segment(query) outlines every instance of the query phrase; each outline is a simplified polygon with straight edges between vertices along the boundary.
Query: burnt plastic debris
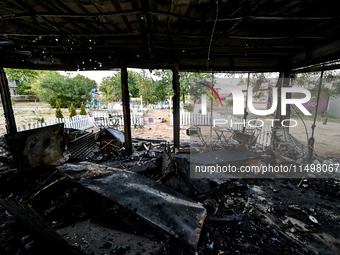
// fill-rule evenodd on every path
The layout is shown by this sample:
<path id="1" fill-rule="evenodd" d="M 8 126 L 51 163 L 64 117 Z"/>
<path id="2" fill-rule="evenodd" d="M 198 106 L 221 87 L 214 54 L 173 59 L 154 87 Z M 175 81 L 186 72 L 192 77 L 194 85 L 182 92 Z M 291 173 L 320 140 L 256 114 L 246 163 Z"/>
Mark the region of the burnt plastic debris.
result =
<path id="1" fill-rule="evenodd" d="M 119 139 L 121 144 L 124 145 L 125 143 L 125 137 L 124 133 L 116 129 L 110 128 L 105 128 L 106 132 L 112 137 L 110 138 Z"/>
<path id="2" fill-rule="evenodd" d="M 65 150 L 65 144 L 63 131 L 64 131 L 64 123 L 41 128 L 30 130 L 24 131 L 13 134 L 9 134 L 5 135 L 6 140 L 10 151 L 17 166 L 21 171 L 27 170 L 41 166 L 50 165 L 57 165 L 64 163 L 63 159 L 63 153 Z"/>

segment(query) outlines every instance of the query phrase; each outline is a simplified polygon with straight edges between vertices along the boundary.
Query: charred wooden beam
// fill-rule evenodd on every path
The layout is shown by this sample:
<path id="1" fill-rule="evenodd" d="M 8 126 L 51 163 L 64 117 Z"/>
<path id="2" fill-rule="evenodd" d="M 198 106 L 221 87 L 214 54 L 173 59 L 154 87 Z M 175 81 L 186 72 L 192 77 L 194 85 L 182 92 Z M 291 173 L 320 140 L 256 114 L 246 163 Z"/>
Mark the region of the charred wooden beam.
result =
<path id="1" fill-rule="evenodd" d="M 281 120 L 280 121 L 275 123 L 276 128 L 281 122 L 282 118 L 281 111 L 282 111 L 281 106 L 281 89 L 284 85 L 283 86 L 284 78 L 284 73 L 282 70 L 280 73 L 280 79 L 279 79 L 277 84 L 278 90 L 278 98 L 277 107 L 275 113 L 275 119 Z"/>
<path id="2" fill-rule="evenodd" d="M 10 92 L 6 75 L 2 67 L 0 69 L 0 85 L 1 99 L 4 111 L 4 113 L 6 121 L 6 126 L 7 134 L 12 134 L 17 133 L 17 129 L 13 110 L 11 100 Z"/>
<path id="3" fill-rule="evenodd" d="M 323 63 L 328 61 L 332 61 L 338 59 L 340 59 L 340 40 L 335 40 L 337 41 L 328 42 L 330 43 L 320 45 L 320 44 L 312 48 L 306 49 L 299 53 L 292 56 L 287 60 L 287 64 L 288 64 L 290 69 L 293 70 L 301 67 L 310 66 L 316 64 Z"/>
<path id="4" fill-rule="evenodd" d="M 173 77 L 173 81 L 172 81 L 174 93 L 173 104 L 173 118 L 174 122 L 173 126 L 174 142 L 174 147 L 178 149 L 179 149 L 180 143 L 180 92 L 179 73 L 179 69 L 178 64 L 175 64 L 173 68 L 172 67 Z"/>
<path id="5" fill-rule="evenodd" d="M 214 37 L 219 38 L 239 39 L 242 40 L 272 40 L 295 39 L 332 39 L 332 36 L 292 36 L 288 35 L 282 36 L 252 36 L 230 35 L 217 35 Z M 113 37 L 130 36 L 144 34 L 141 32 L 129 32 L 127 33 L 63 33 L 64 36 L 71 36 L 92 37 Z M 208 38 L 208 39 L 212 36 L 207 34 L 205 35 L 181 34 L 171 34 L 153 33 L 150 35 L 155 36 L 171 38 Z M 25 37 L 30 36 L 34 37 L 41 36 L 51 36 L 58 37 L 60 33 L 21 33 L 15 32 L 17 33 L 0 33 L 1 36 L 9 36 L 7 37 L 14 36 Z"/>
<path id="6" fill-rule="evenodd" d="M 250 73 L 248 73 L 247 87 L 246 96 L 246 100 L 244 112 L 244 122 L 245 124 L 247 120 L 248 110 L 248 92 L 250 80 Z M 242 132 L 245 133 L 246 128 L 246 124 L 245 126 L 244 124 Z"/>
<path id="7" fill-rule="evenodd" d="M 286 118 L 285 125 L 288 127 L 285 127 L 288 133 L 289 133 L 290 120 L 291 110 L 291 106 L 292 105 L 288 104 L 286 106 L 286 111 L 285 120 Z M 283 87 L 288 87 L 290 86 L 291 78 L 291 71 L 286 71 L 285 70 L 284 75 Z M 290 93 L 290 92 L 286 94 L 286 98 L 289 99 L 291 99 L 292 93 Z M 280 118 L 281 122 L 283 120 L 283 116 L 281 120 Z"/>
<path id="8" fill-rule="evenodd" d="M 124 125 L 125 145 L 125 149 L 129 155 L 132 153 L 132 147 L 131 130 L 130 109 L 129 101 L 128 80 L 128 74 L 126 66 L 122 66 L 121 69 L 121 77 L 122 95 L 123 109 L 124 121 Z"/>
<path id="9" fill-rule="evenodd" d="M 35 15 L 38 16 L 50 17 L 63 18 L 65 17 L 70 18 L 95 18 L 99 16 L 124 16 L 124 17 L 132 15 L 143 15 L 147 14 L 154 15 L 164 15 L 170 17 L 176 17 L 185 20 L 195 21 L 196 23 L 212 22 L 215 20 L 211 19 L 193 18 L 185 15 L 154 10 L 150 11 L 144 10 L 128 11 L 120 10 L 115 12 L 109 12 L 87 13 L 63 13 L 55 12 L 57 13 L 43 12 L 36 12 Z M 249 20 L 270 20 L 291 21 L 293 20 L 302 21 L 329 20 L 339 18 L 339 16 L 329 17 L 331 16 L 319 17 L 308 17 L 270 16 L 239 16 L 241 17 L 226 18 L 222 18 L 218 20 L 219 22 L 228 21 L 235 21 L 248 19 Z M 13 13 L 13 14 L 0 15 L 0 20 L 9 20 L 14 19 L 31 18 L 33 13 L 23 13 L 17 14 Z"/>
<path id="10" fill-rule="evenodd" d="M 330 64 L 326 66 L 322 65 L 323 66 L 315 66 L 315 65 L 302 68 L 295 69 L 294 72 L 295 73 L 299 73 L 314 72 L 318 72 L 322 71 L 331 70 L 340 69 L 340 64 Z"/>

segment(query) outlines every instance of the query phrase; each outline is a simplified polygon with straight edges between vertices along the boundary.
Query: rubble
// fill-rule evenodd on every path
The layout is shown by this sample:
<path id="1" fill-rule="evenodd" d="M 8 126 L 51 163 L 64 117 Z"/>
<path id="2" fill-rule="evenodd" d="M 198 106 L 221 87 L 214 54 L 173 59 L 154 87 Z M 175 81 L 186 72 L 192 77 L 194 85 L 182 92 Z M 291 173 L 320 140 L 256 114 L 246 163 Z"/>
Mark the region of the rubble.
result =
<path id="1" fill-rule="evenodd" d="M 18 171 L 5 139 L 0 139 L 2 157 L 0 171 L 0 254 L 58 254 L 62 248 L 62 254 L 247 254 L 340 254 L 340 206 L 340 178 L 318 179 L 305 177 L 293 179 L 285 178 L 259 179 L 235 177 L 225 178 L 190 178 L 190 163 L 216 163 L 213 158 L 219 158 L 222 163 L 233 164 L 238 167 L 245 165 L 282 165 L 294 163 L 308 165 L 300 145 L 285 143 L 279 138 L 275 148 L 266 150 L 256 147 L 255 152 L 243 147 L 241 151 L 233 147 L 222 150 L 191 155 L 179 153 L 192 147 L 182 147 L 173 154 L 173 146 L 164 140 L 138 138 L 134 139 L 132 156 L 125 155 L 121 134 L 102 129 L 99 133 L 89 133 L 66 129 L 67 147 L 60 150 L 61 155 L 65 155 L 64 150 L 72 155 L 58 167 L 47 164 L 39 164 L 24 171 Z M 340 161 L 335 158 L 322 159 L 316 155 L 311 163 L 335 164 Z M 205 157 L 210 155 L 211 161 L 206 162 Z M 80 156 L 91 151 L 92 155 Z M 78 162 L 84 159 L 90 162 Z"/>
<path id="2" fill-rule="evenodd" d="M 206 211 L 202 206 L 181 194 L 166 187 L 150 179 L 134 173 L 122 170 L 91 164 L 83 163 L 74 165 L 70 164 L 65 164 L 57 168 L 86 187 L 102 195 L 129 210 L 153 225 L 154 225 L 169 235 L 173 236 L 195 248 L 197 245 L 201 229 L 206 215 Z M 167 215 L 173 215 L 169 219 Z"/>
<path id="3" fill-rule="evenodd" d="M 28 170 L 37 167 L 47 165 L 57 165 L 64 162 L 63 153 L 65 150 L 65 145 L 63 132 L 64 130 L 64 124 L 58 124 L 50 126 L 21 132 L 13 134 L 9 134 L 5 135 L 5 139 L 13 157 L 14 161 L 18 168 L 22 171 Z"/>

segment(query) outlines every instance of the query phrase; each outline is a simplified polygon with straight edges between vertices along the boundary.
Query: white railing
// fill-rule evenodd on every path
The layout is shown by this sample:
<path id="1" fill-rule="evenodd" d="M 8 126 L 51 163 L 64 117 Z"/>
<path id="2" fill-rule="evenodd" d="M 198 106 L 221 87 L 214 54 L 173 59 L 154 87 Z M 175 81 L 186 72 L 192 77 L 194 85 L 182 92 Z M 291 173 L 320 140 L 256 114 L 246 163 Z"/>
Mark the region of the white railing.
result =
<path id="1" fill-rule="evenodd" d="M 132 126 L 135 124 L 139 124 L 143 123 L 143 113 L 141 112 L 131 112 L 130 115 L 131 124 Z M 109 114 L 104 112 L 91 112 L 93 118 L 96 117 L 103 117 L 105 123 L 102 124 L 106 125 L 109 121 Z M 123 113 L 121 110 L 120 112 L 112 113 L 111 112 L 111 116 L 115 117 L 118 116 L 122 116 L 120 117 L 122 118 L 118 119 L 119 125 L 124 125 L 124 122 Z"/>
<path id="2" fill-rule="evenodd" d="M 70 128 L 84 130 L 91 128 L 94 126 L 93 120 L 94 119 L 86 115 L 78 115 L 71 118 L 58 118 L 42 123 L 39 122 L 35 123 L 30 123 L 21 127 L 18 127 L 18 131 L 30 130 L 33 129 L 52 125 L 60 123 L 64 123 L 64 127 L 66 128 Z"/>
<path id="3" fill-rule="evenodd" d="M 71 118 L 57 118 L 44 123 L 31 123 L 18 127 L 18 132 L 52 125 L 60 123 L 64 123 L 64 128 L 70 128 L 84 130 L 91 128 L 95 126 L 94 121 L 94 117 L 104 117 L 103 125 L 106 126 L 110 125 L 109 121 L 109 117 L 108 113 L 100 112 L 91 112 L 92 118 L 88 115 L 78 115 Z M 150 117 L 143 117 L 143 113 L 134 113 L 134 112 L 130 114 L 131 122 L 131 126 L 134 126 L 136 124 L 154 124 L 155 122 L 154 118 Z M 110 115 L 113 116 L 122 116 L 118 119 L 119 125 L 124 125 L 123 112 L 119 112 Z M 152 119 L 152 121 L 149 120 Z"/>
<path id="4" fill-rule="evenodd" d="M 210 113 L 204 114 L 206 115 L 200 114 L 195 114 L 188 112 L 181 112 L 180 115 L 180 125 L 182 126 L 193 125 L 202 126 L 206 125 L 210 125 L 211 121 L 210 122 L 211 116 L 211 114 Z M 173 125 L 173 114 L 171 114 L 170 117 L 170 125 Z"/>
<path id="5" fill-rule="evenodd" d="M 205 126 L 210 125 L 211 121 L 211 113 L 204 114 L 206 115 L 200 114 L 194 114 L 189 112 L 180 113 L 180 126 L 187 126 L 191 125 L 198 126 Z M 213 127 L 217 126 L 224 127 L 234 130 L 242 130 L 244 125 L 244 120 L 231 115 L 227 115 L 225 119 L 213 119 Z M 271 138 L 271 125 L 263 125 L 260 133 L 256 130 L 254 133 L 255 136 L 257 136 L 257 144 L 264 146 L 269 146 Z M 257 127 L 254 125 L 251 126 L 247 125 L 246 128 L 249 129 L 254 129 Z M 170 115 L 170 125 L 173 125 L 173 115 Z"/>

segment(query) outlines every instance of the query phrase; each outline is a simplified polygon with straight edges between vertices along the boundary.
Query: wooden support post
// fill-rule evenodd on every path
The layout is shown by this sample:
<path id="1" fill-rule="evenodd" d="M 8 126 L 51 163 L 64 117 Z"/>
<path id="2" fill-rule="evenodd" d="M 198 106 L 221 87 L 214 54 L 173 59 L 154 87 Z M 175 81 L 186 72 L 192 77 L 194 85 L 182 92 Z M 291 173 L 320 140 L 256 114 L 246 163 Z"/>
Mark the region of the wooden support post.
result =
<path id="1" fill-rule="evenodd" d="M 180 92 L 179 73 L 179 69 L 177 64 L 175 64 L 172 70 L 173 74 L 173 88 L 174 92 L 173 103 L 173 127 L 174 143 L 174 147 L 178 149 L 179 149 L 180 143 Z"/>
<path id="2" fill-rule="evenodd" d="M 278 79 L 277 86 L 276 86 L 278 89 L 278 97 L 277 106 L 274 119 L 279 121 L 274 121 L 274 123 L 272 129 L 272 135 L 271 146 L 270 146 L 272 150 L 275 150 L 276 148 L 275 137 L 276 139 L 276 132 L 279 127 L 281 123 L 282 116 L 281 115 L 281 89 L 283 85 L 284 72 L 280 72 L 280 78 Z"/>
<path id="3" fill-rule="evenodd" d="M 212 137 L 213 116 L 213 100 L 211 97 L 210 103 L 211 101 L 210 106 L 210 137 Z M 212 71 L 212 82 L 211 86 L 214 87 L 214 74 Z"/>
<path id="4" fill-rule="evenodd" d="M 312 132 L 311 136 L 308 141 L 308 160 L 310 163 L 313 157 L 314 151 L 314 141 L 315 143 L 314 133 L 316 125 L 315 125 L 317 117 L 319 103 L 321 91 L 323 76 L 324 70 L 322 70 L 321 73 L 319 85 L 317 99 L 317 101 L 315 113 L 313 124 L 311 128 L 312 128 Z"/>
<path id="5" fill-rule="evenodd" d="M 0 90 L 2 103 L 4 111 L 4 113 L 6 121 L 6 126 L 7 134 L 12 134 L 17 133 L 17 129 L 13 110 L 12 105 L 9 87 L 7 78 L 3 68 L 0 68 Z"/>
<path id="6" fill-rule="evenodd" d="M 246 100 L 244 112 L 244 121 L 245 125 L 243 127 L 243 133 L 245 133 L 247 120 L 248 111 L 247 113 L 248 105 L 248 93 L 250 81 L 250 73 L 248 73 L 247 89 L 246 96 Z"/>
<path id="7" fill-rule="evenodd" d="M 275 119 L 282 120 L 281 111 L 281 89 L 283 86 L 284 76 L 284 72 L 280 72 L 280 79 L 279 79 L 277 84 L 278 92 L 278 98 L 277 107 L 275 113 Z M 276 121 L 273 125 L 277 127 L 280 126 L 280 122 Z"/>
<path id="8" fill-rule="evenodd" d="M 284 119 L 285 119 L 289 120 L 284 122 L 285 123 L 283 124 L 287 126 L 285 128 L 289 134 L 289 131 L 290 121 L 289 121 L 291 113 L 291 106 L 292 105 L 288 104 L 286 106 L 286 114 L 285 116 L 281 116 L 280 122 Z M 291 78 L 290 77 L 291 73 L 290 71 L 286 71 L 285 70 L 284 75 L 283 87 L 289 87 L 290 85 Z M 291 99 L 291 93 L 287 93 L 286 96 L 287 99 Z"/>
<path id="9" fill-rule="evenodd" d="M 132 147 L 131 130 L 130 109 L 129 101 L 128 80 L 128 74 L 126 66 L 122 66 L 121 69 L 121 77 L 122 97 L 123 106 L 124 124 L 125 145 L 125 150 L 129 156 L 132 152 Z"/>

